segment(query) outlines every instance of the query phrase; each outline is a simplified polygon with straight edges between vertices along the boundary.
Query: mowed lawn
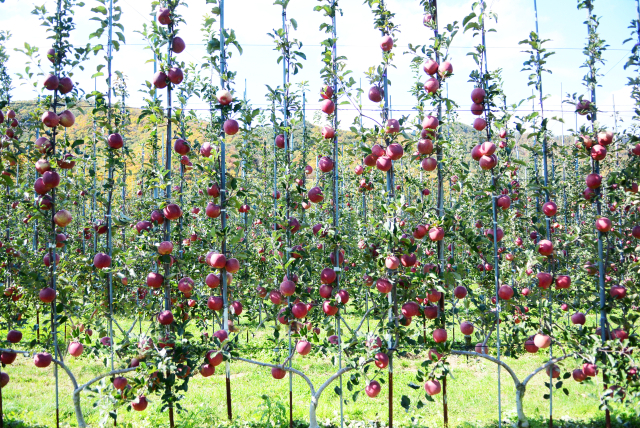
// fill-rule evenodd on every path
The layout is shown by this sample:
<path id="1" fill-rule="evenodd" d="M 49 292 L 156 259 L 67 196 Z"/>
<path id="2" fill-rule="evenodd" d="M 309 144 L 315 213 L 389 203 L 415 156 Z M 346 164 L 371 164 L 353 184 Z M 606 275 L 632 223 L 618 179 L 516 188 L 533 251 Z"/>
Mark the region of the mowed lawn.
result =
<path id="1" fill-rule="evenodd" d="M 447 382 L 449 421 L 451 427 L 497 427 L 498 403 L 497 366 L 491 362 L 463 357 L 450 357 L 452 376 Z M 288 425 L 289 379 L 275 380 L 268 369 L 245 363 L 233 362 L 231 366 L 232 405 L 235 424 L 239 427 L 251 422 L 263 422 L 264 426 L 278 426 L 283 417 Z M 15 363 L 5 369 L 11 377 L 11 382 L 2 391 L 4 413 L 9 419 L 25 421 L 25 427 L 40 426 L 55 427 L 55 384 L 52 365 L 46 369 L 35 368 L 31 358 L 18 357 Z M 189 391 L 181 403 L 187 411 L 176 416 L 176 427 L 200 427 L 226 425 L 227 418 L 224 364 L 217 367 L 216 374 L 208 378 L 196 376 L 189 382 Z M 443 427 L 442 395 L 437 395 L 435 403 L 427 403 L 423 409 L 407 411 L 401 407 L 401 395 L 407 394 L 414 403 L 425 394 L 423 389 L 414 390 L 407 385 L 416 381 L 414 376 L 425 355 L 395 360 L 394 387 L 394 426 Z M 585 421 L 602 416 L 596 396 L 602 387 L 598 379 L 596 384 L 579 384 L 568 378 L 564 383 L 571 393 L 568 397 L 559 389 L 553 395 L 553 415 L 558 427 L 563 420 Z M 386 426 L 388 414 L 388 385 L 383 383 L 381 394 L 374 400 L 361 393 L 356 402 L 349 401 L 344 407 L 345 420 L 380 422 L 372 426 Z M 543 371 L 529 383 L 525 400 L 525 413 L 532 421 L 532 426 L 548 426 L 549 402 L 542 397 L 548 390 L 544 383 L 549 379 Z M 149 395 L 150 405 L 145 412 L 127 411 L 124 406 L 119 409 L 118 424 L 125 427 L 153 427 L 168 426 L 168 412 L 162 412 L 159 397 Z M 325 381 L 336 370 L 327 357 L 309 355 L 304 357 L 296 355 L 293 366 L 309 375 L 316 387 Z M 103 362 L 83 356 L 77 359 L 69 356 L 65 359 L 81 384 L 106 371 Z M 293 420 L 307 423 L 310 396 L 307 383 L 298 376 L 293 376 Z M 317 414 L 320 421 L 339 425 L 340 400 L 333 387 L 338 385 L 337 381 L 321 397 Z M 61 426 L 76 426 L 71 396 L 71 383 L 64 371 L 60 371 L 60 408 Z M 502 388 L 501 395 L 503 419 L 515 418 L 515 388 L 510 376 L 502 369 Z M 541 350 L 535 355 L 527 354 L 518 359 L 504 358 L 522 379 L 546 360 Z M 87 422 L 98 427 L 99 410 L 93 406 L 96 397 L 84 392 L 82 396 L 83 409 Z M 250 335 L 249 346 L 264 347 L 266 330 L 255 336 Z M 256 360 L 271 362 L 274 354 L 263 351 L 252 356 Z M 570 372 L 578 365 L 572 360 L 565 360 L 560 366 Z M 627 420 L 628 411 L 620 409 L 615 415 Z M 242 343 L 246 344 L 246 332 L 241 329 Z M 270 407 L 266 406 L 264 396 L 269 398 Z M 345 386 L 345 397 L 351 397 Z M 269 416 L 271 424 L 265 425 Z"/>

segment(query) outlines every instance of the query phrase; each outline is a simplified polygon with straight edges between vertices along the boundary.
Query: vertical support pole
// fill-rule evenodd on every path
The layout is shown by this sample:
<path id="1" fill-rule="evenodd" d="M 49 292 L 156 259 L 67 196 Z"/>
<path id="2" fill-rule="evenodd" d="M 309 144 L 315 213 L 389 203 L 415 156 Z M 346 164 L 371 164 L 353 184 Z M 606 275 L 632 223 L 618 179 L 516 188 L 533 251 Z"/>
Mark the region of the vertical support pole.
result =
<path id="1" fill-rule="evenodd" d="M 444 209 L 444 176 L 442 167 L 443 155 L 443 149 L 441 145 L 437 143 L 436 148 L 437 172 L 437 205 L 436 210 L 438 218 L 442 220 L 445 216 Z M 438 274 L 441 278 L 445 270 L 445 247 L 444 240 L 437 241 Z M 442 386 L 443 408 L 443 421 L 444 427 L 448 427 L 447 379 L 444 377 Z M 445 293 L 443 293 L 438 304 L 442 328 L 446 328 L 445 305 Z M 433 19 L 435 23 L 434 34 L 435 39 L 439 39 L 438 13 L 437 0 L 433 0 Z M 438 121 L 441 122 L 442 118 L 442 103 L 438 101 L 437 110 Z M 435 62 L 440 63 L 440 54 L 439 49 L 435 49 Z M 434 141 L 438 141 L 438 131 L 436 128 L 435 132 Z M 442 83 L 442 78 L 438 76 L 439 83 Z M 442 279 L 439 280 L 442 286 Z"/>
<path id="2" fill-rule="evenodd" d="M 337 9 L 337 0 L 332 0 L 332 34 L 333 42 L 332 46 L 333 82 L 333 95 L 335 107 L 333 121 L 333 127 L 335 134 L 332 142 L 333 150 L 332 156 L 334 160 L 333 178 L 332 187 L 332 195 L 334 211 L 333 220 L 333 225 L 336 235 L 339 236 L 339 218 L 340 214 L 339 203 L 339 194 L 338 173 L 340 165 L 339 161 L 338 144 L 338 80 L 337 75 L 338 71 L 337 64 L 337 21 L 336 17 Z M 336 272 L 336 288 L 339 289 L 341 268 L 340 267 L 340 250 L 338 245 L 333 249 L 334 253 L 334 265 L 333 267 Z M 342 369 L 342 344 L 340 320 L 340 312 L 338 312 L 336 321 L 338 337 L 339 355 L 339 369 Z M 340 420 L 341 428 L 344 426 L 343 378 L 341 374 L 339 378 L 340 392 Z"/>
<path id="3" fill-rule="evenodd" d="M 542 129 L 543 133 L 542 138 L 542 157 L 543 169 L 544 197 L 545 203 L 550 202 L 550 194 L 548 188 L 549 183 L 548 164 L 548 144 L 547 140 L 546 129 Z M 536 55 L 538 63 L 536 67 L 537 81 L 537 87 L 538 91 L 541 122 L 541 126 L 544 126 L 544 110 L 542 84 L 542 72 L 540 62 L 540 54 L 536 48 Z M 553 370 L 549 370 L 549 428 L 553 428 Z M 546 237 L 547 241 L 551 239 L 551 220 L 545 213 Z M 539 24 L 537 6 L 537 0 L 534 0 L 535 26 L 537 35 L 539 36 Z M 549 286 L 548 299 L 551 304 L 552 298 L 552 288 Z M 549 348 L 549 358 L 553 359 L 553 344 Z M 548 272 L 552 272 L 550 262 L 547 266 Z M 549 315 L 551 318 L 552 312 L 550 307 Z M 553 324 L 550 318 L 550 326 Z"/>
<path id="4" fill-rule="evenodd" d="M 226 257 L 227 253 L 226 231 L 227 225 L 227 207 L 226 184 L 226 148 L 225 133 L 221 130 L 220 164 L 221 188 L 220 192 L 221 204 L 221 225 L 224 232 L 222 240 L 221 249 L 222 254 Z M 224 0 L 220 0 L 220 83 L 222 89 L 229 85 L 226 80 L 226 42 L 224 26 Z M 229 307 L 228 298 L 228 285 L 226 269 L 222 269 L 221 272 L 223 299 L 223 328 L 228 334 Z M 230 364 L 228 360 L 225 363 L 225 378 L 226 390 L 227 412 L 228 419 L 232 421 L 230 370 Z M 226 119 L 226 114 L 221 106 L 221 121 L 223 124 Z"/>
<path id="5" fill-rule="evenodd" d="M 57 268 L 56 257 L 56 225 L 54 220 L 54 216 L 58 207 L 56 203 L 56 190 L 54 187 L 51 192 L 52 204 L 50 225 L 51 229 L 50 241 L 48 243 L 48 249 L 51 265 L 51 287 L 57 293 L 57 289 L 56 272 Z M 62 46 L 62 0 L 57 1 L 55 32 L 55 51 L 56 55 L 54 63 L 54 75 L 59 75 L 60 71 L 60 66 Z M 59 359 L 59 351 L 57 331 L 57 310 L 56 299 L 51 304 L 51 326 L 54 345 L 54 358 Z M 55 390 L 56 412 L 56 428 L 60 427 L 59 406 L 59 386 L 58 365 L 54 363 Z M 56 150 L 56 128 L 52 128 L 51 133 L 51 156 L 55 158 Z M 53 112 L 57 113 L 59 90 L 55 89 L 53 99 Z"/>
<path id="6" fill-rule="evenodd" d="M 109 0 L 108 31 L 107 58 L 107 76 L 108 90 L 107 98 L 108 131 L 111 132 L 112 106 L 112 48 L 112 30 L 113 8 L 113 0 Z M 111 150 L 109 150 L 108 180 L 109 184 L 109 190 L 107 208 L 107 249 L 110 259 L 113 255 L 112 240 L 112 213 L 113 191 L 114 172 L 113 163 L 113 155 Z M 109 327 L 110 349 L 110 362 L 111 370 L 114 371 L 114 351 L 113 322 L 113 275 L 110 269 L 108 276 L 108 294 L 109 314 L 108 323 Z"/>

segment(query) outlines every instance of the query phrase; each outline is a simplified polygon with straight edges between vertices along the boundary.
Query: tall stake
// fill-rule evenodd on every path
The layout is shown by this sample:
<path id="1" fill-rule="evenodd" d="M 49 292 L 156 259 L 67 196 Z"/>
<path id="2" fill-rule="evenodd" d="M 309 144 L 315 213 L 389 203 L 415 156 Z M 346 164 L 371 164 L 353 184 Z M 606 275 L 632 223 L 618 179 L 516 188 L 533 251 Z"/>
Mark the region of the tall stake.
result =
<path id="1" fill-rule="evenodd" d="M 548 149 L 546 127 L 544 117 L 543 91 L 542 88 L 542 71 L 540 61 L 540 46 L 536 50 L 537 65 L 536 69 L 537 79 L 537 85 L 539 101 L 542 136 L 542 147 L 543 175 L 545 203 L 550 201 L 548 173 Z M 553 369 L 549 370 L 549 427 L 553 428 Z M 539 26 L 537 4 L 537 0 L 534 0 L 535 23 L 536 33 L 539 39 Z M 550 223 L 551 219 L 545 213 L 546 239 L 551 240 L 550 232 L 551 233 Z M 552 288 L 549 286 L 548 295 L 548 299 L 551 304 L 552 298 Z M 553 359 L 553 344 L 549 348 L 549 358 Z M 552 272 L 550 262 L 547 267 L 548 272 Z M 549 316 L 552 316 L 551 307 Z M 550 319 L 550 327 L 553 321 Z"/>
<path id="2" fill-rule="evenodd" d="M 436 144 L 437 175 L 437 207 L 436 211 L 439 219 L 444 219 L 445 215 L 444 210 L 444 176 L 442 167 L 443 155 L 443 149 L 441 144 Z M 442 276 L 445 270 L 445 247 L 444 240 L 437 241 L 437 257 L 439 265 L 439 275 Z M 443 423 L 446 428 L 448 424 L 447 380 L 447 379 L 444 376 L 442 385 L 443 409 Z M 445 293 L 442 293 L 441 297 L 438 303 L 442 328 L 446 329 L 445 304 Z M 437 0 L 433 0 L 433 20 L 435 24 L 434 31 L 434 39 L 437 40 L 439 36 L 437 5 Z M 437 116 L 439 124 L 442 120 L 442 102 L 439 101 L 437 107 Z M 439 64 L 441 59 L 439 49 L 434 49 L 435 53 L 435 61 Z M 438 82 L 442 83 L 442 77 L 438 75 Z M 438 140 L 437 129 L 434 141 Z M 441 285 L 443 280 L 440 280 Z"/>
<path id="3" fill-rule="evenodd" d="M 108 102 L 107 111 L 109 132 L 111 132 L 112 106 L 112 31 L 113 5 L 113 0 L 109 0 L 108 33 L 107 56 L 107 82 L 108 86 L 107 91 L 107 98 Z M 113 152 L 109 150 L 108 180 L 109 186 L 107 209 L 106 217 L 107 223 L 107 249 L 109 257 L 112 258 L 113 254 L 112 239 L 112 213 L 113 191 L 114 168 L 113 165 Z M 110 345 L 110 360 L 111 370 L 114 371 L 114 357 L 113 318 L 113 275 L 111 270 L 109 270 L 108 277 L 108 292 L 109 314 L 108 320 Z"/>
<path id="4" fill-rule="evenodd" d="M 221 205 L 221 224 L 223 232 L 222 236 L 221 251 L 226 258 L 227 254 L 226 232 L 227 224 L 226 187 L 226 152 L 225 135 L 224 130 L 221 130 L 220 155 L 220 175 L 221 187 L 220 191 Z M 222 90 L 228 85 L 226 79 L 226 45 L 224 25 L 224 0 L 220 0 L 220 83 Z M 221 272 L 223 299 L 223 330 L 228 333 L 229 306 L 228 301 L 228 285 L 226 269 L 222 268 Z M 230 371 L 230 363 L 227 359 L 225 363 L 225 378 L 226 390 L 227 412 L 228 419 L 232 420 Z M 223 124 L 226 119 L 226 114 L 221 106 L 221 121 Z"/>

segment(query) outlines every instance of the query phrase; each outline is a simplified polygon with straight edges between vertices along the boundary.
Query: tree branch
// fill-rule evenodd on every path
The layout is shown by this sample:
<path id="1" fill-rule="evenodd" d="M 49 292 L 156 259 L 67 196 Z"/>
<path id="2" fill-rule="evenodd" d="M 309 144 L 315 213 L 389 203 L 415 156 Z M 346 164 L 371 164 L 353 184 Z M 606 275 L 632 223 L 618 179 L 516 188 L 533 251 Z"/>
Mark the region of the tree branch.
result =
<path id="1" fill-rule="evenodd" d="M 267 363 L 260 362 L 239 357 L 232 357 L 233 359 L 256 365 L 265 367 L 278 368 L 291 372 L 298 375 L 304 379 L 307 383 L 310 388 L 311 394 L 313 397 L 315 394 L 315 390 L 314 386 L 310 380 L 305 374 L 298 370 L 291 367 L 289 367 Z"/>
<path id="2" fill-rule="evenodd" d="M 130 368 L 114 370 L 107 373 L 102 374 L 77 388 L 76 386 L 76 390 L 73 393 L 80 392 L 91 385 L 92 384 L 102 379 L 102 378 L 114 375 L 128 373 L 136 370 L 136 367 L 130 367 Z"/>
<path id="3" fill-rule="evenodd" d="M 0 348 L 0 352 L 4 352 L 11 353 L 22 354 L 26 356 L 24 357 L 28 357 L 30 356 L 30 352 L 26 351 L 21 351 L 17 350 L 7 349 Z"/>
<path id="4" fill-rule="evenodd" d="M 561 356 L 548 361 L 544 364 L 533 371 L 530 375 L 526 377 L 522 383 L 525 386 L 536 374 L 550 366 L 556 363 L 572 356 L 574 356 L 574 354 L 566 354 L 568 355 Z"/>
<path id="5" fill-rule="evenodd" d="M 343 368 L 339 370 L 320 386 L 317 392 L 318 393 L 314 395 L 318 400 L 324 389 L 329 386 L 332 382 L 343 374 L 354 369 L 354 367 L 349 366 Z M 363 367 L 364 366 L 373 362 L 374 362 L 374 359 L 369 359 L 363 363 Z"/>
<path id="6" fill-rule="evenodd" d="M 74 389 L 77 389 L 77 382 L 75 377 L 68 367 L 61 361 L 54 359 L 52 359 L 52 363 L 53 362 L 63 369 L 67 374 L 72 382 Z"/>
<path id="7" fill-rule="evenodd" d="M 359 324 L 355 330 L 355 332 L 358 332 L 363 325 L 369 314 L 371 312 L 377 308 L 378 307 L 374 305 L 366 311 L 361 320 Z"/>

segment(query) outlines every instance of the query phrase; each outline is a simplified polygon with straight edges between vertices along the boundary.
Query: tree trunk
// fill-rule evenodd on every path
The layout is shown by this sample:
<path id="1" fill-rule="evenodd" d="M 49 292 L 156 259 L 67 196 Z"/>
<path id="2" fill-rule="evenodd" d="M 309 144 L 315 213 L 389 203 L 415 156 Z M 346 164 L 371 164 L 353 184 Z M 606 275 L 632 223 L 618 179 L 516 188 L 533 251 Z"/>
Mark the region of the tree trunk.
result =
<path id="1" fill-rule="evenodd" d="M 317 422 L 316 417 L 317 399 L 313 396 L 312 396 L 310 404 L 309 413 L 309 428 L 319 428 L 319 426 Z"/>
<path id="2" fill-rule="evenodd" d="M 79 428 L 86 428 L 87 426 L 85 420 L 84 420 L 80 402 L 80 393 L 76 391 L 75 390 L 73 394 L 73 398 L 74 408 L 78 425 Z"/>
<path id="3" fill-rule="evenodd" d="M 529 428 L 529 423 L 524 413 L 523 408 L 523 398 L 525 394 L 526 390 L 526 386 L 521 384 L 516 385 L 516 407 L 518 418 L 518 428 Z"/>

